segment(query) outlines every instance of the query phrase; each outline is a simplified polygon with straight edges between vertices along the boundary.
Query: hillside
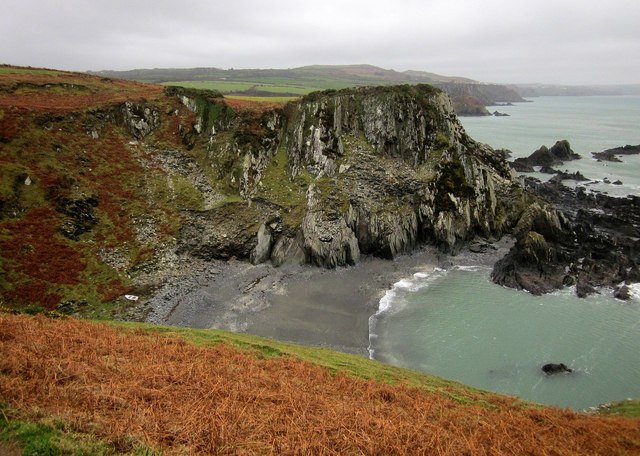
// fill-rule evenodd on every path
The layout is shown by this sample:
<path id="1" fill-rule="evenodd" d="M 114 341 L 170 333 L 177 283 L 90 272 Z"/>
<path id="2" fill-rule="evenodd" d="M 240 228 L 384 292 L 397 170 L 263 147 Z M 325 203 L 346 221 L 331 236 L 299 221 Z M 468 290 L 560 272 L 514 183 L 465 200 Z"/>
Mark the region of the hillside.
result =
<path id="1" fill-rule="evenodd" d="M 370 65 L 313 65 L 291 69 L 230 69 L 226 70 L 215 68 L 169 69 L 141 69 L 126 71 L 102 71 L 92 73 L 97 75 L 188 87 L 219 90 L 225 94 L 247 97 L 273 97 L 286 96 L 293 97 L 324 89 L 340 89 L 360 86 L 410 84 L 430 84 L 439 87 L 452 97 L 457 115 L 490 115 L 485 106 L 494 104 L 525 101 L 513 89 L 502 85 L 480 83 L 467 78 L 444 76 L 433 73 L 412 70 L 401 72 L 385 69 Z"/>
<path id="2" fill-rule="evenodd" d="M 90 73 L 102 76 L 141 80 L 158 83 L 174 81 L 185 81 L 220 80 L 254 82 L 264 82 L 270 79 L 277 79 L 290 85 L 298 84 L 313 87 L 317 89 L 344 88 L 328 86 L 333 81 L 340 84 L 345 83 L 351 83 L 355 85 L 382 85 L 386 82 L 400 83 L 412 80 L 416 82 L 428 83 L 441 82 L 465 82 L 472 83 L 477 82 L 466 78 L 444 76 L 433 73 L 417 71 L 398 72 L 370 65 L 313 65 L 296 68 L 284 69 L 242 69 L 196 68 L 186 69 L 176 68 L 154 69 L 138 69 L 126 71 L 113 71 L 105 70 Z"/>
<path id="3" fill-rule="evenodd" d="M 460 385 L 348 355 L 275 343 L 267 340 L 211 331 L 172 330 L 168 328 L 114 327 L 69 319 L 0 315 L 0 394 L 2 404 L 0 422 L 0 449 L 7 438 L 18 455 L 22 444 L 28 454 L 227 454 L 429 454 L 449 455 L 470 454 L 556 454 L 560 455 L 637 454 L 640 449 L 640 420 L 627 418 L 590 416 L 565 410 L 538 407 L 509 398 L 467 389 Z"/>
<path id="4" fill-rule="evenodd" d="M 74 313 L 109 316 L 132 303 L 122 298 L 126 294 L 147 297 L 169 276 L 188 272 L 192 262 L 234 258 L 255 263 L 306 263 L 329 268 L 358 262 L 361 254 L 392 258 L 423 243 L 436 244 L 446 251 L 454 251 L 475 235 L 498 236 L 511 229 L 529 198 L 519 187 L 502 156 L 468 137 L 453 113 L 449 98 L 438 89 L 425 85 L 349 89 L 314 93 L 288 105 L 227 99 L 218 92 L 168 87 L 48 70 L 1 67 L 0 72 L 0 134 L 2 185 L 0 189 L 0 305 L 15 307 L 37 306 Z"/>

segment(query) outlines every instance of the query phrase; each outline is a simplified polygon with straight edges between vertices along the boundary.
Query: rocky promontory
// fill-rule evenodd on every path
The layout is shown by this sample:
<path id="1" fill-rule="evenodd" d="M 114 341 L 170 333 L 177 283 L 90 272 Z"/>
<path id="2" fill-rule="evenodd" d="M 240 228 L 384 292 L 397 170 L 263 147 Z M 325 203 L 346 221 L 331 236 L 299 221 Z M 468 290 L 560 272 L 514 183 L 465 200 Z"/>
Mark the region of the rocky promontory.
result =
<path id="1" fill-rule="evenodd" d="M 624 146 L 605 150 L 601 152 L 592 152 L 592 156 L 599 161 L 622 162 L 622 160 L 616 156 L 621 155 L 635 155 L 640 154 L 640 145 L 626 145 Z"/>
<path id="2" fill-rule="evenodd" d="M 325 268 L 356 264 L 364 254 L 389 259 L 423 245 L 436 245 L 444 252 L 454 253 L 476 236 L 494 240 L 510 231 L 532 199 L 517 182 L 502 154 L 471 139 L 461 127 L 448 94 L 430 85 L 367 87 L 313 93 L 285 105 L 226 99 L 216 92 L 143 84 L 62 72 L 51 75 L 17 69 L 0 77 L 0 134 L 6 158 L 0 167 L 7 183 L 0 194 L 0 222 L 8 234 L 0 242 L 1 249 L 8 254 L 2 292 L 6 302 L 24 305 L 41 301 L 49 309 L 69 300 L 96 303 L 130 294 L 144 297 L 191 258 L 201 262 L 234 259 L 259 264 L 309 264 Z M 10 283 L 31 283 L 30 292 L 17 292 Z M 58 252 L 56 264 L 44 261 L 50 251 Z"/>
<path id="3" fill-rule="evenodd" d="M 526 197 L 512 178 L 511 172 L 501 155 L 469 138 L 455 116 L 448 96 L 430 85 L 349 89 L 314 93 L 271 114 L 273 128 L 266 131 L 272 142 L 257 138 L 253 143 L 264 146 L 252 149 L 245 160 L 240 192 L 247 199 L 245 204 L 221 207 L 195 214 L 185 226 L 180 243 L 182 251 L 202 257 L 225 258 L 220 252 L 257 263 L 269 261 L 277 265 L 292 262 L 328 267 L 355 264 L 363 254 L 389 258 L 410 251 L 421 243 L 434 243 L 446 251 L 454 251 L 474 236 L 496 237 L 508 232 L 519 216 L 517 208 L 524 206 Z M 231 148 L 235 145 L 213 143 L 216 148 Z"/>

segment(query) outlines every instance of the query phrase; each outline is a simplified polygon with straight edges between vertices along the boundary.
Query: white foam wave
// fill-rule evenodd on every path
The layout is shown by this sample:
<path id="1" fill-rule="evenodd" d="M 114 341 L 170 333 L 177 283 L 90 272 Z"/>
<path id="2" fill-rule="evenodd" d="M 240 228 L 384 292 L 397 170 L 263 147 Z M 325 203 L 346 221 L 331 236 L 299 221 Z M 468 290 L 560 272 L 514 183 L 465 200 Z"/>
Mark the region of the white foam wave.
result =
<path id="1" fill-rule="evenodd" d="M 640 300 L 640 283 L 634 283 L 628 285 L 632 298 L 636 300 Z"/>
<path id="2" fill-rule="evenodd" d="M 451 268 L 453 269 L 462 271 L 475 272 L 479 271 L 482 268 L 479 266 L 470 266 L 458 265 Z"/>
<path id="3" fill-rule="evenodd" d="M 414 281 L 410 279 L 401 279 L 400 281 L 396 282 L 393 286 L 394 289 L 412 289 L 414 285 Z"/>
<path id="4" fill-rule="evenodd" d="M 378 309 L 374 315 L 370 316 L 369 321 L 369 355 L 370 359 L 374 359 L 373 341 L 378 337 L 376 330 L 378 319 L 381 315 L 401 309 L 401 299 L 398 297 L 404 293 L 417 291 L 426 287 L 434 280 L 439 277 L 448 272 L 446 269 L 436 268 L 429 270 L 414 273 L 411 278 L 404 278 L 393 284 L 391 288 L 385 292 L 384 296 L 380 299 Z"/>
<path id="5" fill-rule="evenodd" d="M 396 291 L 392 288 L 386 292 L 384 296 L 379 300 L 379 306 L 378 310 L 375 315 L 381 314 L 387 311 L 391 306 L 394 299 L 396 295 Z"/>

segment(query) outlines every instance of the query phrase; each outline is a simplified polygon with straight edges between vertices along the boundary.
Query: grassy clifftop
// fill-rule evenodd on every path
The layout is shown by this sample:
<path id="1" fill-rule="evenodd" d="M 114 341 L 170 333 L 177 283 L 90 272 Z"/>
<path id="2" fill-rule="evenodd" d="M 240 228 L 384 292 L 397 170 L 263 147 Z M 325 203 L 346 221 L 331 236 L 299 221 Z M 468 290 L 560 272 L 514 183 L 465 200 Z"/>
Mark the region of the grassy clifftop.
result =
<path id="1" fill-rule="evenodd" d="M 349 355 L 279 343 L 263 339 L 221 332 L 147 327 L 132 324 L 112 326 L 68 319 L 54 320 L 37 317 L 1 315 L 0 320 L 0 349 L 5 356 L 0 361 L 0 399 L 3 403 L 0 421 L 0 437 L 26 447 L 37 440 L 39 445 L 70 449 L 67 454 L 159 453 L 170 454 L 604 454 L 633 454 L 640 450 L 640 423 L 637 419 L 589 416 L 564 410 L 534 406 L 508 398 L 465 388 L 461 385 Z"/>

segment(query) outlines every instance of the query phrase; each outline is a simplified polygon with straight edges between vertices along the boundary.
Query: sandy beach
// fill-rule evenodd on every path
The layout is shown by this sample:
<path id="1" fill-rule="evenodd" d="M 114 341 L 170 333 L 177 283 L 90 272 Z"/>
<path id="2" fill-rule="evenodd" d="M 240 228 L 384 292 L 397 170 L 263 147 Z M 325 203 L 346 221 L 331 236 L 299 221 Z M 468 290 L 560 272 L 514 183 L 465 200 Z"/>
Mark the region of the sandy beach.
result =
<path id="1" fill-rule="evenodd" d="M 395 282 L 419 272 L 431 271 L 435 267 L 446 268 L 459 263 L 491 264 L 507 250 L 504 241 L 485 253 L 477 254 L 467 251 L 457 256 L 446 255 L 431 247 L 425 247 L 411 254 L 399 256 L 393 261 L 374 258 L 364 258 L 355 266 L 329 270 L 306 266 L 292 265 L 276 268 L 268 264 L 252 265 L 246 262 L 234 261 L 198 264 L 188 276 L 171 280 L 161 288 L 155 296 L 144 304 L 147 311 L 146 320 L 153 323 L 200 328 L 214 328 L 248 333 L 279 340 L 330 348 L 341 351 L 368 356 L 369 334 L 368 320 L 378 309 L 380 299 Z"/>

